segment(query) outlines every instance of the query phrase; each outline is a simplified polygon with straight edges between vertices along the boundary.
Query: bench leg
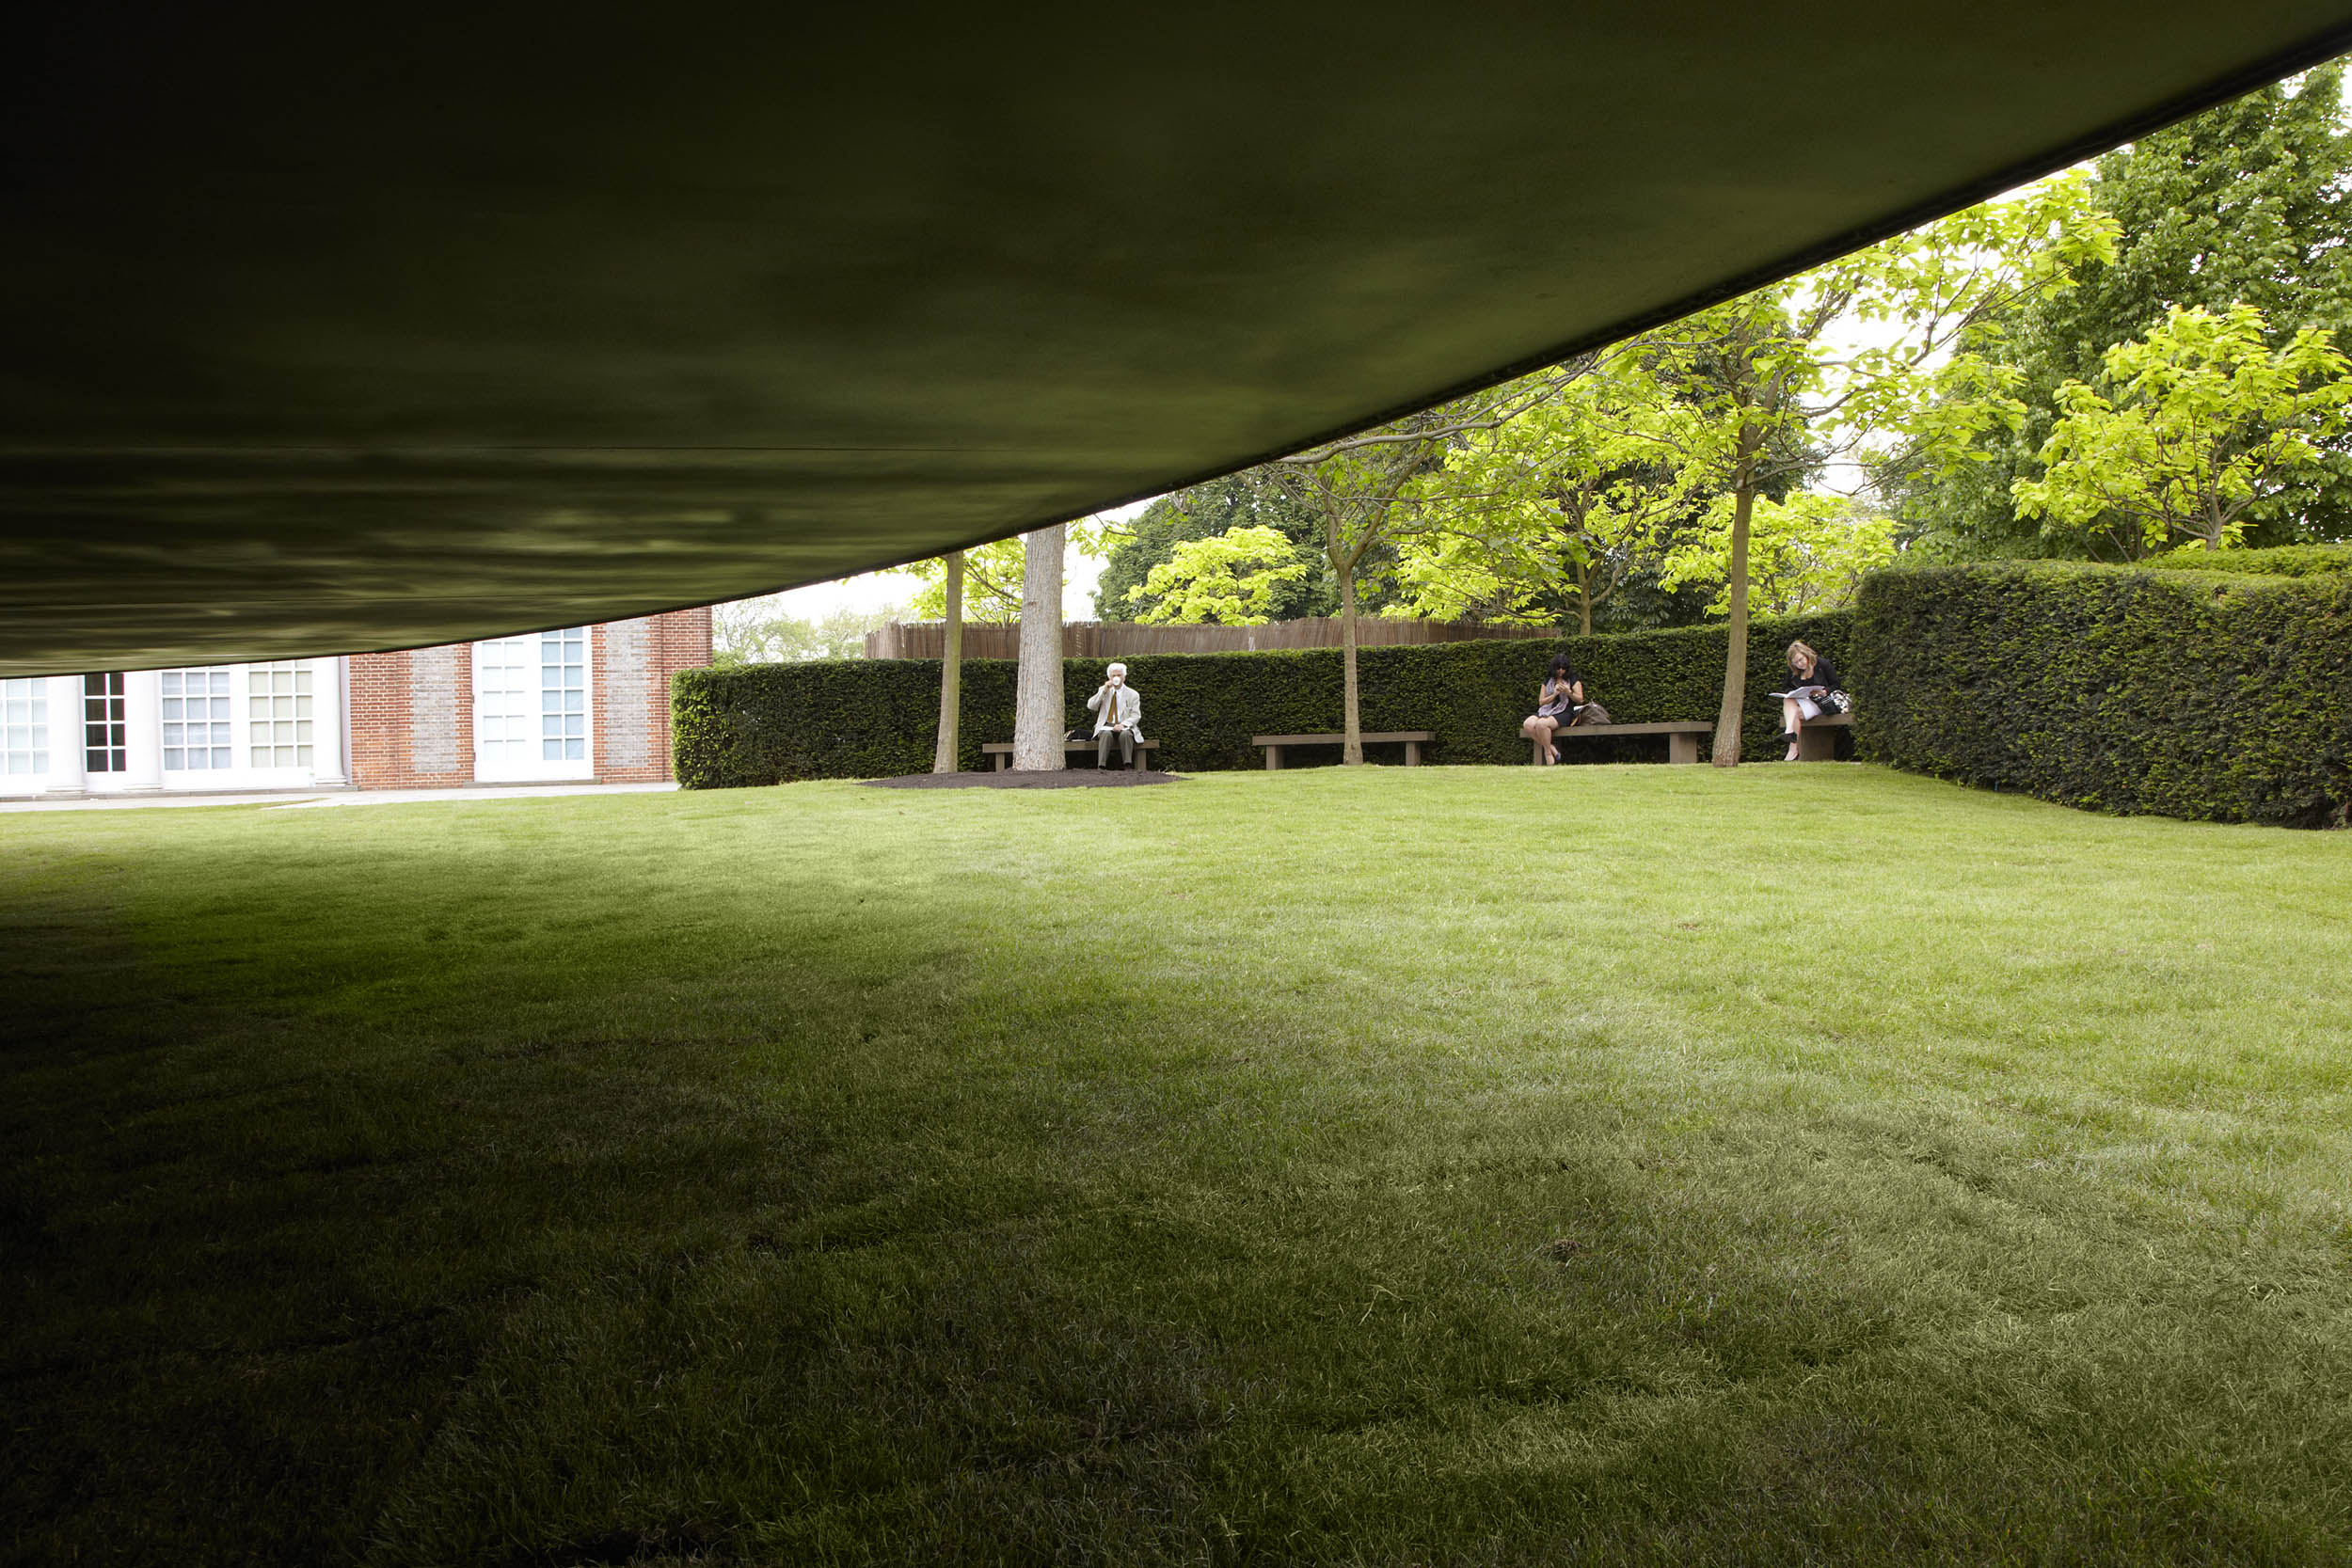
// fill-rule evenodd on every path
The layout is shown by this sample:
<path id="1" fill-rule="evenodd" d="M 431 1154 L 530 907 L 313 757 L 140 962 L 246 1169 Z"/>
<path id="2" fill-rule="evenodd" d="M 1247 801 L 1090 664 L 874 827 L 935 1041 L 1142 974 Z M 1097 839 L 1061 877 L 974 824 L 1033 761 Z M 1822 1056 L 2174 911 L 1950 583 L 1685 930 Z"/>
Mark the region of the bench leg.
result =
<path id="1" fill-rule="evenodd" d="M 1421 763 L 1421 743 L 1417 741 L 1406 741 L 1405 745 L 1406 752 L 1406 767 L 1417 767 Z"/>
<path id="2" fill-rule="evenodd" d="M 1010 764 L 1010 757 L 1009 753 L 993 753 L 993 770 L 1000 771 L 1008 770 Z"/>
<path id="3" fill-rule="evenodd" d="M 1268 745 L 1263 748 L 1265 752 L 1265 769 L 1270 770 L 1279 770 L 1282 768 L 1281 747 L 1278 745 Z"/>
<path id="4" fill-rule="evenodd" d="M 1139 772 L 1147 770 L 1148 749 L 1139 741 L 1135 748 L 1133 770 Z"/>
<path id="5" fill-rule="evenodd" d="M 1531 764 L 1537 766 L 1545 765 L 1547 761 L 1543 740 L 1531 736 Z"/>
<path id="6" fill-rule="evenodd" d="M 1698 747 L 1699 736 L 1689 733 L 1673 733 L 1668 736 L 1670 764 L 1696 764 L 1700 760 Z"/>
<path id="7" fill-rule="evenodd" d="M 1836 729 L 1800 726 L 1797 760 L 1801 762 L 1834 761 L 1836 754 Z"/>

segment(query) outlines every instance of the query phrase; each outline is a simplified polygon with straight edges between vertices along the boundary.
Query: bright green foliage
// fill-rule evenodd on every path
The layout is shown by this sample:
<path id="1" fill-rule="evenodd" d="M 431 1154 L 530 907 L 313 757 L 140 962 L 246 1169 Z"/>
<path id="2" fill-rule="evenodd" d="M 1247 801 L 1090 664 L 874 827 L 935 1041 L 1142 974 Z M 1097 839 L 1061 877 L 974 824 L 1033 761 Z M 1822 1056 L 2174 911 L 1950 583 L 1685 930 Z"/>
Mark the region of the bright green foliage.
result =
<path id="1" fill-rule="evenodd" d="M 1898 476 L 1943 471 L 1967 464 L 1978 436 L 2023 417 L 2007 373 L 1971 344 L 1971 335 L 2023 300 L 2067 288 L 2074 268 L 2112 252 L 2113 221 L 2091 208 L 2080 175 L 2042 181 L 2011 199 L 1980 205 L 1707 310 L 1636 341 L 1645 365 L 1696 405 L 1701 414 L 1677 461 L 1694 466 L 1731 499 L 1722 567 L 1730 640 L 1717 734 L 1717 762 L 1733 760 L 1745 672 L 1750 531 L 1755 502 L 1825 456 L 1843 452 L 1864 458 L 1884 484 Z M 1879 341 L 1859 349 L 1840 349 L 1831 331 L 1851 315 L 1871 325 Z"/>
<path id="2" fill-rule="evenodd" d="M 1309 576 L 1277 587 L 1268 611 L 1274 621 L 1334 614 L 1338 607 L 1337 588 L 1322 560 L 1323 539 L 1320 521 L 1258 467 L 1158 499 L 1134 518 L 1104 530 L 1105 564 L 1097 584 L 1093 612 L 1100 621 L 1134 619 L 1150 608 L 1149 592 L 1141 602 L 1132 595 L 1144 588 L 1152 568 L 1169 560 L 1179 545 L 1246 527 L 1266 527 L 1280 532 L 1311 565 Z M 1375 607 L 1384 602 L 1379 584 L 1368 579 L 1359 584 L 1366 603 Z"/>
<path id="3" fill-rule="evenodd" d="M 1260 471 L 1322 524 L 1323 555 L 1338 590 L 1342 633 L 1343 758 L 1351 765 L 1361 763 L 1358 619 L 1360 610 L 1359 582 L 1381 550 L 1395 548 L 1410 535 L 1440 526 L 1439 509 L 1417 482 L 1441 468 L 1450 451 L 1476 433 L 1492 430 L 1562 394 L 1592 367 L 1589 356 L 1277 460 Z"/>
<path id="4" fill-rule="evenodd" d="M 1491 429 L 1471 432 L 1443 456 L 1443 467 L 1413 482 L 1422 515 L 1399 540 L 1395 571 L 1405 610 L 1436 619 L 1480 618 L 1502 624 L 1548 625 L 1572 619 L 1589 636 L 1596 615 L 1644 561 L 1654 558 L 1660 530 L 1692 506 L 1692 487 L 1708 477 L 1700 467 L 1672 461 L 1691 445 L 1694 410 L 1649 373 L 1633 354 L 1597 365 L 1557 395 Z"/>
<path id="5" fill-rule="evenodd" d="M 2302 329 L 2274 353 L 2266 347 L 2266 326 L 2259 311 L 2242 304 L 2220 313 L 2176 309 L 2142 341 L 2115 345 L 2105 357 L 2105 382 L 2118 389 L 2112 402 L 2081 382 L 2069 382 L 2057 392 L 2062 415 L 2039 456 L 2046 470 L 2042 480 L 2018 480 L 2012 488 L 2021 517 L 2047 517 L 2053 527 L 2078 530 L 2116 514 L 2137 525 L 2143 546 L 2157 550 L 2182 537 L 2216 550 L 2239 542 L 2254 508 L 2320 469 L 2324 447 L 2344 432 L 2352 388 L 2347 364 L 2324 329 Z"/>
<path id="6" fill-rule="evenodd" d="M 1884 571 L 1866 580 L 1854 613 L 1847 676 L 1857 696 L 1864 752 L 1896 767 L 2103 811 L 2230 821 L 2342 825 L 2352 798 L 2352 573 L 2280 577 L 2048 563 Z"/>
<path id="7" fill-rule="evenodd" d="M 1947 551 L 1980 554 L 2081 553 L 2127 559 L 2144 548 L 2137 525 L 2053 535 L 2014 515 L 2012 483 L 2041 477 L 2040 452 L 2059 415 L 2057 389 L 2070 380 L 2096 384 L 2108 348 L 2142 337 L 2174 308 L 2255 306 L 2272 326 L 2274 345 L 2303 327 L 2331 328 L 2342 342 L 2352 327 L 2352 148 L 2342 120 L 2343 63 L 2334 61 L 2295 82 L 2269 85 L 2101 158 L 2095 166 L 2090 198 L 2118 227 L 2113 255 L 2076 268 L 2076 287 L 2024 298 L 1972 334 L 1972 347 L 2014 372 L 2026 416 L 2016 431 L 1993 426 L 1976 442 L 1981 462 L 1900 487 L 1899 515 Z M 2352 465 L 2332 451 L 2325 471 L 2252 515 L 2254 543 L 2339 537 L 2352 528 Z"/>
<path id="8" fill-rule="evenodd" d="M 1022 537 L 1018 535 L 966 548 L 961 616 L 965 622 L 1009 624 L 1018 622 L 1021 616 L 1025 556 Z M 917 619 L 940 620 L 945 618 L 946 564 L 945 556 L 914 562 L 896 569 L 915 578 L 919 585 L 912 596 L 911 612 Z"/>
<path id="9" fill-rule="evenodd" d="M 1534 706 L 1548 658 L 1565 650 L 1586 677 L 1588 690 L 1622 722 L 1710 719 L 1720 691 L 1726 634 L 1720 626 L 1568 639 L 1501 640 L 1359 650 L 1363 729 L 1435 729 L 1440 738 L 1426 752 L 1431 763 L 1518 764 L 1530 756 L 1518 724 Z M 932 660 L 882 660 L 682 672 L 674 682 L 674 731 L 677 776 L 687 788 L 742 787 L 809 779 L 886 777 L 926 770 L 937 719 L 940 663 Z M 1144 705 L 1144 734 L 1159 743 L 1155 764 L 1185 771 L 1262 768 L 1252 734 L 1339 732 L 1344 683 L 1338 649 L 1251 653 L 1133 656 L 1123 660 Z M 1744 734 L 1757 737 L 1750 760 L 1777 755 L 1778 705 L 1766 694 L 1786 680 L 1778 651 L 1800 638 L 1845 666 L 1847 616 L 1840 612 L 1765 624 L 1773 657 L 1760 660 L 1744 694 Z M 961 767 L 982 768 L 981 744 L 1011 739 L 1014 663 L 965 659 L 960 709 Z M 1574 746 L 1576 761 L 1662 759 L 1665 743 L 1653 736 Z M 1068 660 L 1065 680 L 1072 726 L 1086 717 L 1078 703 L 1101 680 L 1101 660 Z M 1338 759 L 1337 745 L 1323 758 L 1305 749 L 1290 765 Z"/>
<path id="10" fill-rule="evenodd" d="M 2352 544 L 2277 546 L 2251 550 L 2209 551 L 2198 546 L 2151 556 L 2136 563 L 2139 568 L 2294 577 L 2352 572 Z"/>
<path id="11" fill-rule="evenodd" d="M 1801 491 L 1781 503 L 1759 495 L 1751 518 L 1748 566 L 1751 599 L 1765 612 L 1786 615 L 1838 609 L 1851 601 L 1865 573 L 1892 562 L 1895 552 L 1894 521 L 1883 514 L 1844 497 Z M 1728 586 L 1724 580 L 1732 520 L 1732 499 L 1722 498 L 1708 511 L 1699 526 L 1684 534 L 1664 558 L 1662 580 L 1670 589 L 1696 583 L 1717 585 L 1709 615 L 1727 612 Z"/>
<path id="12" fill-rule="evenodd" d="M 1136 620 L 1148 624 L 1263 625 L 1268 621 L 1277 592 L 1310 576 L 1311 564 L 1280 531 L 1262 525 L 1231 529 L 1211 537 L 1179 542 L 1167 561 L 1153 567 L 1144 584 L 1128 592 L 1130 601 L 1144 606 Z"/>
<path id="13" fill-rule="evenodd" d="M 1829 395 L 1818 423 L 1858 436 L 1864 456 L 1881 478 L 1946 474 L 1981 459 L 1978 440 L 1995 429 L 2014 428 L 2025 411 L 2015 393 L 2019 373 L 1991 355 L 2002 316 L 2028 302 L 2065 294 L 2080 271 L 2114 256 L 2117 221 L 2095 206 L 2087 175 L 2069 170 L 2005 199 L 1985 202 L 1827 264 L 1804 277 L 1814 299 L 1843 299 L 1853 316 L 1885 336 L 1821 365 Z"/>
<path id="14" fill-rule="evenodd" d="M 1682 463 L 1701 465 L 1737 490 L 1745 472 L 1764 491 L 1774 478 L 1802 473 L 1831 454 L 1855 454 L 1880 477 L 1945 472 L 1977 460 L 1977 438 L 2023 416 L 2013 390 L 2016 374 L 1985 353 L 1994 323 L 2023 301 L 2066 291 L 2076 270 L 2113 253 L 2115 222 L 2092 207 L 2086 178 L 2074 172 L 2042 182 L 2008 200 L 1983 203 L 1636 339 L 1644 364 L 1704 416 L 1661 432 L 1661 444 Z M 1839 341 L 1840 323 L 1866 323 L 1873 341 L 1857 347 Z"/>
<path id="15" fill-rule="evenodd" d="M 1025 563 L 1024 535 L 1018 535 L 966 548 L 961 609 L 963 621 L 994 624 L 1018 623 L 1021 614 Z M 914 618 L 943 620 L 946 609 L 946 559 L 943 555 L 892 569 L 914 578 L 919 585 L 912 596 L 910 610 Z M 1102 527 L 1089 521 L 1065 524 L 1066 546 L 1087 552 L 1100 551 L 1106 533 Z"/>

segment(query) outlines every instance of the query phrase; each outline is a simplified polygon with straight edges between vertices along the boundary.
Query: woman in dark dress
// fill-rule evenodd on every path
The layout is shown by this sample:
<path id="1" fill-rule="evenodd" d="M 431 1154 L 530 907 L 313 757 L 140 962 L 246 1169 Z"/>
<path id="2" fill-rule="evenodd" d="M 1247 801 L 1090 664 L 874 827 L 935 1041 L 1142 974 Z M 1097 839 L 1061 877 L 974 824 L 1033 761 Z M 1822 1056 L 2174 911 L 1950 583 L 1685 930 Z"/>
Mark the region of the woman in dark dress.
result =
<path id="1" fill-rule="evenodd" d="M 1565 655 L 1555 655 L 1541 689 L 1537 710 L 1523 721 L 1521 732 L 1536 741 L 1546 764 L 1556 763 L 1560 755 L 1551 739 L 1554 732 L 1572 723 L 1577 706 L 1583 702 L 1583 684 Z"/>
<path id="2" fill-rule="evenodd" d="M 1835 666 L 1801 640 L 1790 644 L 1787 655 L 1790 676 L 1789 686 L 1783 697 L 1784 738 L 1788 745 L 1785 760 L 1794 762 L 1799 755 L 1799 734 L 1804 720 L 1818 718 L 1827 710 L 1823 703 L 1829 693 L 1840 688 Z"/>

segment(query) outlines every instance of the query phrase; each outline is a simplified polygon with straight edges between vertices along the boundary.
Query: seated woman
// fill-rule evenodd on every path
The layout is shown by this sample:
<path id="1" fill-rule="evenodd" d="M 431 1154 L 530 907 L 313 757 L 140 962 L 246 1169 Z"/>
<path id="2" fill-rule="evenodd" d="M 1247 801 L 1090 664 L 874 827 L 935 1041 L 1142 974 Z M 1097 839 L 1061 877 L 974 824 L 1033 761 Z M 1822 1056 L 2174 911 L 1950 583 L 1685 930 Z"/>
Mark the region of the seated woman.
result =
<path id="1" fill-rule="evenodd" d="M 1551 738 L 1558 729 L 1571 724 L 1576 709 L 1584 700 L 1583 683 L 1565 655 L 1555 655 L 1540 691 L 1537 710 L 1522 722 L 1522 733 L 1536 741 L 1546 764 L 1558 762 L 1559 752 Z"/>
<path id="2" fill-rule="evenodd" d="M 1783 694 L 1784 736 L 1788 746 L 1785 761 L 1798 760 L 1800 734 L 1804 721 L 1820 717 L 1826 710 L 1825 700 L 1831 691 L 1838 689 L 1840 682 L 1832 663 L 1800 640 L 1790 644 L 1787 656 L 1790 675 L 1789 689 Z"/>

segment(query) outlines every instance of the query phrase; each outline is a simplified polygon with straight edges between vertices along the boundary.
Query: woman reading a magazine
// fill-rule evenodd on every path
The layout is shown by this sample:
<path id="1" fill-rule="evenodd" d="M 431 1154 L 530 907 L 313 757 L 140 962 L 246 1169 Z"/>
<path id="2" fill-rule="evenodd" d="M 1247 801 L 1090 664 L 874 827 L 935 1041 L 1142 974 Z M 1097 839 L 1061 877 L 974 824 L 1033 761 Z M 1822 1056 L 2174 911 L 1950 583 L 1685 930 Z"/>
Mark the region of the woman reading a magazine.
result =
<path id="1" fill-rule="evenodd" d="M 1796 761 L 1799 753 L 1799 733 L 1804 721 L 1833 710 L 1832 694 L 1841 689 L 1835 667 L 1803 641 L 1790 643 L 1787 656 L 1790 675 L 1788 690 L 1775 693 L 1783 702 L 1784 737 L 1788 746 L 1785 761 Z"/>
<path id="2" fill-rule="evenodd" d="M 1551 659 L 1548 674 L 1540 691 L 1537 710 L 1522 722 L 1522 733 L 1535 739 L 1547 763 L 1557 763 L 1559 754 L 1550 738 L 1558 729 L 1572 724 L 1577 708 L 1584 702 L 1583 683 L 1565 655 L 1557 655 Z"/>

